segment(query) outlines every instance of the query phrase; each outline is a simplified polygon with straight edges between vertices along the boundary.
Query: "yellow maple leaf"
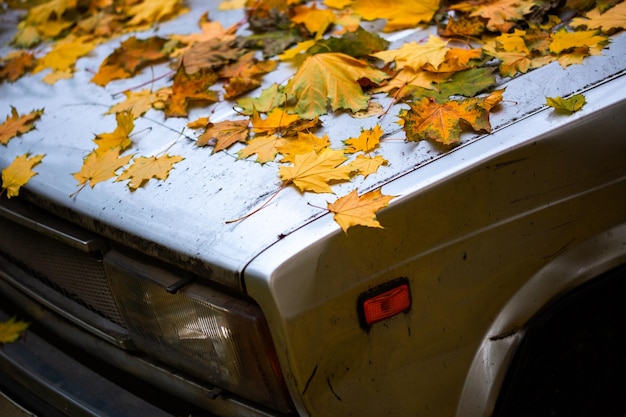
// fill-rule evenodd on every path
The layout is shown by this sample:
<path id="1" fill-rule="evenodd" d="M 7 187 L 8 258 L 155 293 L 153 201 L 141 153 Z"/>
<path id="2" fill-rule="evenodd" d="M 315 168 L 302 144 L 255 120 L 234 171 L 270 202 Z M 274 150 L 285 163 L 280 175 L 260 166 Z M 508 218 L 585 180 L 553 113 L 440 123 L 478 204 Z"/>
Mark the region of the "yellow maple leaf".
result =
<path id="1" fill-rule="evenodd" d="M 98 134 L 94 140 L 97 145 L 96 153 L 102 153 L 112 149 L 117 149 L 119 154 L 120 153 L 129 147 L 131 143 L 130 137 L 129 136 L 134 128 L 134 116 L 132 112 L 128 111 L 124 111 L 116 114 L 117 125 L 114 132 Z"/>
<path id="2" fill-rule="evenodd" d="M 129 180 L 128 187 L 133 191 L 147 183 L 150 179 L 155 178 L 161 180 L 166 180 L 173 165 L 185 159 L 180 156 L 163 155 L 159 157 L 141 157 L 134 160 L 132 164 L 119 175 L 115 181 L 120 181 Z"/>
<path id="3" fill-rule="evenodd" d="M 124 91 L 123 93 L 127 99 L 110 107 L 106 114 L 114 114 L 124 112 L 130 112 L 134 118 L 139 117 L 152 108 L 155 103 L 159 100 L 158 94 L 148 89 L 137 91 Z"/>
<path id="4" fill-rule="evenodd" d="M 253 138 L 249 141 L 247 146 L 238 152 L 238 158 L 244 159 L 255 154 L 257 155 L 256 162 L 263 164 L 274 160 L 278 152 L 277 147 L 284 143 L 285 139 L 276 135 L 270 135 L 266 136 L 261 136 Z"/>
<path id="5" fill-rule="evenodd" d="M 378 52 L 372 55 L 387 63 L 391 62 L 395 62 L 397 69 L 401 69 L 407 66 L 417 70 L 428 64 L 437 69 L 441 63 L 443 63 L 449 48 L 447 48 L 447 42 L 436 36 L 430 35 L 429 39 L 426 43 L 408 42 L 402 45 L 399 49 L 393 50 L 389 50 Z"/>
<path id="6" fill-rule="evenodd" d="M 407 66 L 398 71 L 391 79 L 379 87 L 372 90 L 375 93 L 381 92 L 392 93 L 395 99 L 400 99 L 411 93 L 411 88 L 406 87 L 418 87 L 426 89 L 436 89 L 435 83 L 444 81 L 440 75 L 429 71 L 419 70 L 415 70 Z"/>
<path id="7" fill-rule="evenodd" d="M 596 8 L 587 13 L 585 18 L 576 18 L 572 20 L 571 25 L 573 27 L 585 27 L 589 29 L 601 29 L 603 33 L 611 33 L 617 29 L 622 29 L 626 28 L 626 2 L 622 2 L 602 13 Z"/>
<path id="8" fill-rule="evenodd" d="M 298 132 L 297 138 L 289 138 L 282 142 L 277 148 L 278 152 L 283 156 L 279 162 L 284 163 L 293 163 L 295 160 L 295 156 L 305 154 L 314 151 L 318 153 L 323 149 L 330 146 L 330 140 L 327 134 L 322 137 L 319 137 L 312 133 Z"/>
<path id="9" fill-rule="evenodd" d="M 388 206 L 389 202 L 396 196 L 391 196 L 383 195 L 380 189 L 378 189 L 358 196 L 357 190 L 354 190 L 347 195 L 338 199 L 333 203 L 327 203 L 328 210 L 334 215 L 334 219 L 340 226 L 345 233 L 352 226 L 358 225 L 376 228 L 383 228 L 376 217 L 376 213 L 381 209 Z"/>
<path id="10" fill-rule="evenodd" d="M 265 117 L 255 110 L 251 118 L 252 130 L 254 133 L 267 135 L 278 134 L 278 133 L 282 134 L 286 127 L 299 121 L 300 117 L 295 114 L 289 114 L 284 110 L 280 108 L 275 108 Z"/>
<path id="11" fill-rule="evenodd" d="M 0 126 L 0 144 L 5 145 L 13 138 L 21 135 L 33 129 L 34 129 L 34 122 L 41 117 L 44 111 L 43 109 L 39 110 L 34 110 L 27 114 L 19 115 L 16 109 L 11 105 L 11 115 L 6 117 L 5 121 Z"/>
<path id="12" fill-rule="evenodd" d="M 94 151 L 88 154 L 84 161 L 81 170 L 72 175 L 78 182 L 80 187 L 77 193 L 88 184 L 93 188 L 97 184 L 112 178 L 116 176 L 116 171 L 128 163 L 132 156 L 130 155 L 119 157 L 120 149 L 110 149 L 100 153 Z"/>
<path id="13" fill-rule="evenodd" d="M 354 0 L 352 6 L 355 12 L 367 20 L 386 19 L 387 21 L 384 31 L 390 32 L 408 28 L 416 27 L 420 23 L 430 21 L 439 7 L 439 0 L 396 0 L 391 4 L 386 0 Z"/>
<path id="14" fill-rule="evenodd" d="M 127 11 L 127 15 L 133 17 L 128 21 L 127 25 L 134 26 L 144 24 L 150 24 L 157 23 L 175 16 L 185 11 L 180 0 L 151 0 L 149 1 L 144 1 L 134 4 Z"/>
<path id="15" fill-rule="evenodd" d="M 97 43 L 89 37 L 81 37 L 70 36 L 59 41 L 54 45 L 52 50 L 42 58 L 38 60 L 33 72 L 36 73 L 48 69 L 52 69 L 54 73 L 59 72 L 63 74 L 72 74 L 75 68 L 75 64 L 78 58 L 86 55 L 93 50 Z M 44 80 L 51 84 L 59 77 L 52 76 Z"/>
<path id="16" fill-rule="evenodd" d="M 32 169 L 35 165 L 39 164 L 44 157 L 44 155 L 36 155 L 29 158 L 29 154 L 23 154 L 25 155 L 18 156 L 9 166 L 2 170 L 2 186 L 3 190 L 7 190 L 7 197 L 10 198 L 16 196 L 18 196 L 20 188 L 24 185 L 36 174 Z"/>
<path id="17" fill-rule="evenodd" d="M 354 112 L 366 109 L 369 101 L 369 96 L 364 93 L 358 81 L 362 79 L 367 79 L 377 85 L 389 77 L 386 73 L 371 66 L 365 62 L 341 53 L 321 53 L 307 57 L 294 76 L 288 83 L 284 90 L 287 96 L 296 100 L 294 111 L 304 119 L 311 119 L 327 113 L 329 105 L 333 111 L 341 109 L 348 109 Z"/>
<path id="18" fill-rule="evenodd" d="M 18 340 L 18 339 L 28 327 L 29 323 L 23 321 L 17 320 L 14 317 L 4 322 L 0 323 L 0 344 L 12 343 Z"/>
<path id="19" fill-rule="evenodd" d="M 570 32 L 565 30 L 561 30 L 551 35 L 552 42 L 550 44 L 549 50 L 553 53 L 558 54 L 569 49 L 580 48 L 591 48 L 608 43 L 608 39 L 606 36 L 600 35 L 594 30 L 580 31 Z"/>
<path id="20" fill-rule="evenodd" d="M 385 158 L 379 155 L 372 157 L 365 155 L 357 155 L 356 159 L 351 162 L 350 165 L 357 174 L 361 175 L 365 178 L 370 175 L 377 172 L 380 166 L 388 164 L 388 162 Z"/>
<path id="21" fill-rule="evenodd" d="M 309 191 L 319 193 L 333 193 L 328 183 L 333 182 L 349 180 L 353 169 L 349 166 L 340 166 L 347 159 L 342 151 L 325 148 L 319 154 L 313 151 L 303 155 L 296 155 L 293 166 L 281 166 L 279 169 L 281 179 L 286 183 L 292 183 L 302 192 Z"/>
<path id="22" fill-rule="evenodd" d="M 290 19 L 295 23 L 302 23 L 308 31 L 317 38 L 319 38 L 325 33 L 329 26 L 336 21 L 336 15 L 331 10 L 325 9 L 318 9 L 315 3 L 310 7 L 305 5 L 301 6 L 297 6 L 293 8 L 294 16 Z"/>
<path id="23" fill-rule="evenodd" d="M 380 145 L 380 140 L 384 132 L 378 124 L 371 129 L 366 130 L 362 130 L 360 135 L 356 138 L 351 138 L 343 142 L 348 146 L 345 150 L 346 153 L 366 152 L 370 152 Z"/>

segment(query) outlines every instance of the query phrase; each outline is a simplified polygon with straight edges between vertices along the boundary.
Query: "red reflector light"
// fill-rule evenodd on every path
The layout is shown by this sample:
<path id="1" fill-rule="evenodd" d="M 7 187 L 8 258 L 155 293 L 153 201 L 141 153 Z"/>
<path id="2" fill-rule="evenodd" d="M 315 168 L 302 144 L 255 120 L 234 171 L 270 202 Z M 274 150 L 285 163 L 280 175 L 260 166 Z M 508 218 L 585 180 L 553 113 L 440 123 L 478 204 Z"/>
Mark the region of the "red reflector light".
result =
<path id="1" fill-rule="evenodd" d="M 408 280 L 404 279 L 399 279 L 385 284 L 363 294 L 359 298 L 359 312 L 362 320 L 362 324 L 368 327 L 377 322 L 391 317 L 410 309 L 411 303 L 411 299 Z"/>

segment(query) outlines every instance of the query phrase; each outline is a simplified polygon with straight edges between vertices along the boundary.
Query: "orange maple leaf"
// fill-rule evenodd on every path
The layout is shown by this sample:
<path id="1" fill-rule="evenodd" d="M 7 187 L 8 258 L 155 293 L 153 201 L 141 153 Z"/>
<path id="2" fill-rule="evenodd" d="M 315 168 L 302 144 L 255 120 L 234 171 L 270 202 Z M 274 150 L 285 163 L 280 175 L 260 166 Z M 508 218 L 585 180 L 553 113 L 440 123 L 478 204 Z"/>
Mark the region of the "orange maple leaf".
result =
<path id="1" fill-rule="evenodd" d="M 219 77 L 213 72 L 199 72 L 189 75 L 181 65 L 175 74 L 173 83 L 171 89 L 171 94 L 166 101 L 165 115 L 169 117 L 186 117 L 188 114 L 188 106 L 194 103 L 212 103 L 219 101 L 219 95 L 217 91 L 208 89 L 213 86 Z"/>
<path id="2" fill-rule="evenodd" d="M 416 141 L 425 139 L 432 140 L 447 145 L 459 142 L 462 129 L 461 121 L 465 121 L 475 131 L 484 131 L 489 132 L 491 128 L 489 121 L 489 112 L 501 99 L 503 91 L 498 91 L 485 98 L 473 98 L 459 101 L 451 100 L 440 104 L 426 98 L 410 105 L 412 107 L 407 111 L 403 111 L 400 116 L 403 121 L 405 132 L 409 141 Z"/>
<path id="3" fill-rule="evenodd" d="M 119 157 L 119 149 L 109 149 L 102 153 L 92 152 L 88 154 L 83 163 L 81 170 L 72 175 L 78 182 L 80 187 L 74 195 L 84 188 L 88 183 L 92 188 L 97 184 L 112 178 L 116 176 L 116 171 L 128 163 L 132 156 L 130 155 Z"/>
<path id="4" fill-rule="evenodd" d="M 35 165 L 39 164 L 44 157 L 44 155 L 36 155 L 29 158 L 29 154 L 24 154 L 14 159 L 14 161 L 6 168 L 2 170 L 2 186 L 3 190 L 7 190 L 7 197 L 10 198 L 16 196 L 18 196 L 20 188 L 24 185 L 36 174 L 32 169 Z"/>
<path id="5" fill-rule="evenodd" d="M 328 210 L 334 214 L 334 219 L 346 234 L 350 227 L 358 225 L 376 228 L 383 228 L 376 217 L 376 213 L 381 209 L 388 206 L 389 202 L 397 196 L 391 196 L 383 195 L 380 189 L 378 189 L 358 196 L 357 190 L 354 190 L 347 195 L 338 199 L 333 203 L 327 203 Z"/>
<path id="6" fill-rule="evenodd" d="M 296 155 L 293 166 L 281 166 L 279 169 L 281 179 L 286 183 L 293 183 L 302 192 L 309 191 L 319 193 L 333 193 L 328 183 L 333 182 L 349 180 L 353 169 L 349 166 L 340 166 L 347 159 L 342 151 L 325 148 L 319 154 L 314 151 L 301 155 Z"/>
<path id="7" fill-rule="evenodd" d="M 134 160 L 133 163 L 118 176 L 115 181 L 119 181 L 130 180 L 128 184 L 129 189 L 133 191 L 140 187 L 144 186 L 150 179 L 155 178 L 161 180 L 166 180 L 173 165 L 185 159 L 180 156 L 163 155 L 159 157 L 141 157 Z"/>
<path id="8" fill-rule="evenodd" d="M 341 109 L 348 109 L 354 112 L 366 109 L 369 101 L 369 96 L 363 92 L 358 80 L 367 79 L 377 85 L 389 77 L 386 73 L 370 66 L 365 62 L 341 53 L 322 53 L 308 57 L 302 64 L 295 75 L 288 83 L 285 89 L 287 96 L 296 100 L 294 111 L 303 118 L 310 119 L 327 113 L 329 105 L 333 111 Z"/>
<path id="9" fill-rule="evenodd" d="M 196 146 L 206 146 L 211 144 L 214 146 L 213 153 L 220 151 L 229 147 L 236 142 L 245 142 L 249 134 L 249 120 L 228 120 L 222 122 L 214 123 L 210 123 L 202 134 L 198 138 L 196 142 Z"/>
<path id="10" fill-rule="evenodd" d="M 35 64 L 35 57 L 33 53 L 24 51 L 11 51 L 7 56 L 2 59 L 0 67 L 0 81 L 7 80 L 11 82 L 15 81 L 34 68 Z"/>
<path id="11" fill-rule="evenodd" d="M 478 1 L 471 0 L 455 4 L 450 7 L 453 10 L 457 10 L 466 12 L 470 12 L 470 16 L 475 17 L 481 17 L 487 19 L 486 27 L 490 30 L 496 32 L 506 33 L 514 26 L 516 22 L 523 19 L 525 15 L 531 12 L 536 5 L 534 1 L 530 0 L 486 0 Z"/>
<path id="12" fill-rule="evenodd" d="M 305 154 L 314 151 L 318 153 L 323 149 L 330 146 L 330 140 L 327 134 L 322 137 L 319 137 L 312 133 L 298 132 L 297 138 L 291 137 L 281 142 L 281 144 L 277 146 L 277 151 L 283 156 L 279 162 L 284 163 L 293 163 L 295 160 L 295 156 Z"/>
<path id="13" fill-rule="evenodd" d="M 14 137 L 19 136 L 33 129 L 34 129 L 34 122 L 41 117 L 44 111 L 43 109 L 39 110 L 34 110 L 27 114 L 19 115 L 16 109 L 11 105 L 11 115 L 6 117 L 5 121 L 0 126 L 0 144 L 5 145 Z"/>
<path id="14" fill-rule="evenodd" d="M 134 35 L 121 43 L 101 64 L 98 71 L 93 77 L 91 81 L 100 86 L 104 86 L 114 79 L 123 79 L 135 75 L 138 71 L 147 66 L 166 60 L 168 56 L 163 50 L 167 40 L 163 38 L 156 37 L 152 37 L 145 39 L 138 39 Z"/>

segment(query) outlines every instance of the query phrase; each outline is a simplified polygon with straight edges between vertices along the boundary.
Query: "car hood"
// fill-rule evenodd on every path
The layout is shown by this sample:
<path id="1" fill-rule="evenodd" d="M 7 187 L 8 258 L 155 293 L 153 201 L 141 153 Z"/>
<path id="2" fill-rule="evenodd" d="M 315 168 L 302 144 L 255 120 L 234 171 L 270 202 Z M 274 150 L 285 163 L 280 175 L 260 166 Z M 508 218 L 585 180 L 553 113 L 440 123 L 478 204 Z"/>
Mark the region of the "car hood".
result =
<path id="1" fill-rule="evenodd" d="M 23 192 L 48 209 L 103 235 L 135 248 L 155 254 L 162 253 L 157 248 L 165 248 L 180 259 L 202 263 L 212 270 L 212 279 L 232 287 L 240 288 L 240 273 L 247 263 L 267 247 L 317 218 L 328 214 L 326 204 L 358 187 L 361 192 L 374 189 L 445 154 L 444 150 L 423 141 L 407 143 L 397 119 L 398 106 L 393 106 L 385 117 L 354 118 L 347 114 L 323 117 L 324 126 L 316 135 L 327 134 L 337 148 L 343 141 L 379 124 L 387 134 L 379 150 L 389 162 L 374 175 L 332 187 L 335 194 L 300 193 L 293 185 L 282 189 L 277 163 L 260 164 L 250 159 L 237 159 L 238 144 L 226 151 L 213 153 L 211 147 L 195 146 L 197 134 L 185 126 L 187 122 L 207 115 L 207 109 L 194 109 L 188 118 L 165 118 L 160 112 L 151 110 L 135 121 L 130 153 L 139 156 L 180 155 L 185 159 L 176 164 L 165 181 L 150 180 L 145 186 L 131 192 L 124 182 L 107 181 L 81 189 L 73 174 L 81 170 L 83 160 L 95 147 L 93 140 L 96 134 L 111 132 L 116 128 L 115 114 L 106 114 L 110 107 L 119 102 L 121 93 L 144 83 L 149 88 L 159 86 L 158 77 L 170 71 L 166 66 L 155 67 L 130 80 L 115 81 L 102 88 L 89 81 L 103 59 L 119 45 L 120 38 L 100 46 L 89 56 L 79 59 L 74 77 L 50 85 L 41 81 L 42 73 L 0 85 L 0 114 L 10 114 L 13 106 L 20 114 L 43 108 L 44 116 L 36 122 L 36 129 L 12 140 L 0 149 L 0 167 L 7 167 L 19 154 L 46 155 Z M 626 53 L 625 36 L 617 36 L 603 55 L 588 58 L 583 65 L 575 65 L 564 69 L 554 63 L 505 84 L 504 104 L 491 117 L 493 129 L 503 128 L 544 106 L 546 96 L 566 96 L 623 71 L 623 57 Z M 146 34 L 185 33 L 197 31 L 197 23 L 205 8 L 192 8 L 190 12 Z M 210 121 L 217 122 L 236 116 L 233 102 L 224 102 L 211 107 Z M 264 78 L 264 86 L 283 81 L 294 71 L 287 63 Z M 241 11 L 213 12 L 211 16 L 226 26 L 242 17 Z M 419 29 L 392 35 L 394 43 L 426 35 Z M 462 137 L 461 146 L 470 146 L 475 140 L 485 140 L 490 136 L 469 134 Z M 250 213 L 262 206 L 261 210 L 240 221 L 232 221 Z M 383 107 L 392 103 L 387 98 L 379 97 Z M 337 225 L 335 233 L 343 233 Z M 155 245 L 148 251 L 145 245 Z"/>

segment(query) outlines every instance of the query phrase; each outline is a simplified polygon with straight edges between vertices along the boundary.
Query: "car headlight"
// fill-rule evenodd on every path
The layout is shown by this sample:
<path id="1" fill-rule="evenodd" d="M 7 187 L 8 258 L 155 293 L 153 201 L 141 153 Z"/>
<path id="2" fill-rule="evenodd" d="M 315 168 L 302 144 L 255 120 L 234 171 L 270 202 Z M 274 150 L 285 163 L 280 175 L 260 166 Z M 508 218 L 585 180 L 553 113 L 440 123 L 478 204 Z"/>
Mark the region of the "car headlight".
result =
<path id="1" fill-rule="evenodd" d="M 104 259 L 113 294 L 132 339 L 139 350 L 196 378 L 210 383 L 255 402 L 286 412 L 291 409 L 267 325 L 259 308 L 254 304 L 198 284 L 193 283 L 172 294 L 165 289 L 181 280 L 181 276 L 127 257 L 116 252 L 110 252 Z"/>

